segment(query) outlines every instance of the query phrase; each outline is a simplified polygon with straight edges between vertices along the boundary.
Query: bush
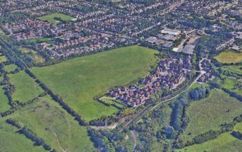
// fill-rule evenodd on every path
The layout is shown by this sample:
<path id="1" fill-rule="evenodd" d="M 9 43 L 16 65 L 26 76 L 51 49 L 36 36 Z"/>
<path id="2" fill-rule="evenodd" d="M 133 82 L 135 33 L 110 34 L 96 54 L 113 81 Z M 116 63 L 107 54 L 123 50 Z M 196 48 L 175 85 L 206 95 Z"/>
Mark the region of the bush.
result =
<path id="1" fill-rule="evenodd" d="M 231 135 L 240 140 L 242 140 L 242 133 L 241 133 L 238 131 L 233 131 L 231 134 Z"/>
<path id="2" fill-rule="evenodd" d="M 195 100 L 200 100 L 207 97 L 209 94 L 209 89 L 204 87 L 200 87 L 202 88 L 196 88 L 189 92 L 190 99 Z"/>
<path id="3" fill-rule="evenodd" d="M 171 120 L 170 125 L 176 130 L 180 130 L 178 131 L 182 130 L 183 121 L 184 119 L 182 118 L 184 115 L 185 110 L 184 112 L 185 105 L 186 106 L 188 105 L 188 101 L 183 98 L 179 98 L 181 99 L 178 99 L 175 103 L 170 106 L 172 107 Z"/>

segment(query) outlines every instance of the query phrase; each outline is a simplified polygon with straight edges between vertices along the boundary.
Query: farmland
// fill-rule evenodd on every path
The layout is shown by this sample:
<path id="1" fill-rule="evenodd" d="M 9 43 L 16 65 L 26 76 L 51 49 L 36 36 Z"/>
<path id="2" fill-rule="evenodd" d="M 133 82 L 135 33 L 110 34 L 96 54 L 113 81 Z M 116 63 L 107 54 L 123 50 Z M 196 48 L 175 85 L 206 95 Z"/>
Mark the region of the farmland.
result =
<path id="1" fill-rule="evenodd" d="M 177 150 L 177 152 L 191 152 L 196 151 L 200 152 L 205 151 L 222 152 L 233 151 L 237 151 L 242 145 L 242 141 L 234 137 L 229 133 L 231 132 L 227 132 L 220 135 L 216 138 L 212 140 L 210 140 L 206 142 L 201 144 L 197 144 L 190 146 L 184 148 L 180 150 Z M 235 131 L 242 131 L 242 123 L 239 123 L 235 125 L 233 129 Z"/>
<path id="2" fill-rule="evenodd" d="M 199 1 L 185 0 L 61 0 L 0 0 L 0 152 L 242 152 L 242 23 L 242 0 L 203 0 Z"/>
<path id="3" fill-rule="evenodd" d="M 234 137 L 229 133 L 225 133 L 223 134 L 222 134 L 215 139 L 208 141 L 202 144 L 194 145 L 187 147 L 181 150 L 177 150 L 176 152 L 194 152 L 194 151 L 198 152 L 202 152 L 206 151 L 211 152 L 220 152 L 237 151 L 242 145 L 242 141 L 241 141 Z"/>
<path id="4" fill-rule="evenodd" d="M 24 126 L 32 130 L 36 135 L 40 137 L 52 147 L 58 151 L 66 151 L 77 152 L 81 149 L 88 152 L 93 150 L 92 144 L 87 136 L 87 132 L 85 127 L 80 127 L 77 122 L 76 122 L 58 105 L 47 96 L 35 100 L 34 104 L 28 105 L 9 117 L 10 118 L 20 123 Z"/>
<path id="5" fill-rule="evenodd" d="M 227 122 L 231 122 L 235 117 L 241 114 L 242 114 L 242 103 L 237 100 L 236 99 L 231 97 L 227 94 L 220 90 L 213 90 L 210 94 L 208 98 L 203 99 L 200 101 L 193 102 L 188 109 L 187 113 L 188 115 L 189 123 L 183 135 L 183 140 L 189 140 L 189 138 L 193 138 L 193 137 L 206 132 L 210 130 L 216 130 L 220 127 L 218 126 Z"/>
<path id="6" fill-rule="evenodd" d="M 232 51 L 227 50 L 227 51 L 222 52 L 217 56 L 215 58 L 216 60 L 224 64 L 238 63 L 242 62 L 242 53 L 240 53 Z"/>
<path id="7" fill-rule="evenodd" d="M 232 66 L 223 66 L 222 69 L 226 71 L 228 71 L 239 74 L 242 74 L 242 66 L 240 65 L 234 65 Z"/>
<path id="8" fill-rule="evenodd" d="M 13 99 L 17 101 L 24 102 L 25 102 L 34 98 L 40 94 L 44 92 L 33 80 L 22 71 L 16 74 L 11 74 L 9 75 L 11 84 L 14 85 L 15 89 L 15 91 L 13 93 Z"/>
<path id="9" fill-rule="evenodd" d="M 33 68 L 32 70 L 37 77 L 45 83 L 47 84 L 47 86 L 62 97 L 68 105 L 81 115 L 87 121 L 99 118 L 102 116 L 107 116 L 117 112 L 117 109 L 112 107 L 107 107 L 95 101 L 94 98 L 100 96 L 104 95 L 107 91 L 113 87 L 126 85 L 143 77 L 147 75 L 151 69 L 152 65 L 154 67 L 157 61 L 155 55 L 157 52 L 153 50 L 137 46 L 131 46 L 117 49 L 93 55 L 82 57 L 80 57 L 70 60 L 58 64 L 40 68 Z"/>
<path id="10" fill-rule="evenodd" d="M 15 132 L 18 130 L 14 128 L 5 123 L 2 119 L 0 122 L 0 128 L 1 126 L 0 133 L 0 151 L 5 152 L 18 152 L 22 151 L 41 152 L 45 152 L 45 150 L 43 148 L 39 147 L 34 147 L 32 142 L 25 137 Z"/>
<path id="11" fill-rule="evenodd" d="M 6 96 L 4 95 L 4 91 L 1 87 L 0 85 L 0 113 L 3 112 L 7 111 L 8 109 L 9 111 L 10 106 L 8 104 L 8 100 Z"/>
<path id="12" fill-rule="evenodd" d="M 232 77 L 224 77 L 223 80 L 219 80 L 217 81 L 221 86 L 222 87 L 226 89 L 228 89 L 232 91 L 242 95 L 242 92 L 241 79 L 237 79 Z"/>

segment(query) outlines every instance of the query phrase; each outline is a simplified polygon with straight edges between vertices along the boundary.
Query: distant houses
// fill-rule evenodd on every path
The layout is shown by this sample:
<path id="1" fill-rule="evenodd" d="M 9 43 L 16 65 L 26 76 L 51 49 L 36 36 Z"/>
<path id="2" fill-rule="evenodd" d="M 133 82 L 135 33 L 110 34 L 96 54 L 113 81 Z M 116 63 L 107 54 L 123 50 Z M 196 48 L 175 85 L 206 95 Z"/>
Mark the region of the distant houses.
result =
<path id="1" fill-rule="evenodd" d="M 139 81 L 139 85 L 135 86 L 133 85 L 126 87 L 120 87 L 110 90 L 108 94 L 118 100 L 122 101 L 126 104 L 133 107 L 141 105 L 145 103 L 151 99 L 151 96 L 163 89 L 167 88 L 172 90 L 175 89 L 181 85 L 187 78 L 190 73 L 191 67 L 191 56 L 187 56 L 183 59 L 175 59 L 169 58 L 161 60 L 158 65 L 152 73 L 143 79 Z"/>

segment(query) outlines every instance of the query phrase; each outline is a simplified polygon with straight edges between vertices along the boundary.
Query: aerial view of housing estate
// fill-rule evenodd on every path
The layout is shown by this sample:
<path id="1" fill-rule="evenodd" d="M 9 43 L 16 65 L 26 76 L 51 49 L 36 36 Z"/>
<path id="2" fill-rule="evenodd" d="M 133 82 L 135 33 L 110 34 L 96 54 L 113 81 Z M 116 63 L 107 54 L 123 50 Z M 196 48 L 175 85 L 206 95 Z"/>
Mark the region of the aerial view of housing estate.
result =
<path id="1" fill-rule="evenodd" d="M 242 152 L 242 0 L 0 0 L 0 152 Z"/>

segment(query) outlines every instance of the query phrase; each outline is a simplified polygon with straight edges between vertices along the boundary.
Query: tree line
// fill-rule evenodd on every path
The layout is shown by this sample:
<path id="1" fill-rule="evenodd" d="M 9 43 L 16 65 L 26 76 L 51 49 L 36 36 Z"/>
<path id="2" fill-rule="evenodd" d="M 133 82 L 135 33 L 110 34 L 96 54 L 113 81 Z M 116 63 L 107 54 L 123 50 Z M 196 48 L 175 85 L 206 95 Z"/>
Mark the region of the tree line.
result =
<path id="1" fill-rule="evenodd" d="M 34 146 L 42 146 L 46 151 L 55 152 L 57 152 L 52 148 L 51 147 L 51 146 L 46 143 L 45 142 L 42 138 L 39 137 L 31 130 L 30 129 L 23 126 L 23 127 L 16 121 L 12 119 L 8 119 L 7 118 L 6 123 L 18 129 L 17 133 L 24 135 L 25 137 L 31 140 L 34 144 Z"/>

